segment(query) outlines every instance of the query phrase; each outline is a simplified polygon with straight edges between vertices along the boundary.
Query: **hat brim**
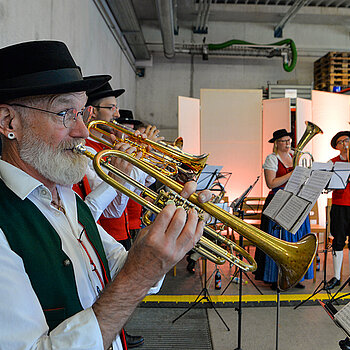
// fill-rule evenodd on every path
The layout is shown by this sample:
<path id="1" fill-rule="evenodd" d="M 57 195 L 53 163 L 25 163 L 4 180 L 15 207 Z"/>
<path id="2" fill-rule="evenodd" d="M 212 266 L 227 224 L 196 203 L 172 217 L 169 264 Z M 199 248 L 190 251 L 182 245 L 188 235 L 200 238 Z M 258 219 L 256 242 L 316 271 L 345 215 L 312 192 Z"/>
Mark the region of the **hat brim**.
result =
<path id="1" fill-rule="evenodd" d="M 88 97 L 88 103 L 91 102 L 95 101 L 102 98 L 113 96 L 117 98 L 125 92 L 125 89 L 117 89 L 115 90 L 103 91 L 95 93 L 92 93 L 91 96 Z"/>
<path id="2" fill-rule="evenodd" d="M 290 132 L 291 133 L 287 133 L 282 135 L 277 138 L 272 138 L 267 142 L 272 143 L 273 143 L 280 138 L 287 136 L 291 137 L 292 139 L 292 133 Z"/>
<path id="3" fill-rule="evenodd" d="M 17 88 L 12 88 L 0 89 L 0 101 L 4 102 L 4 101 L 16 98 L 31 96 L 59 94 L 84 91 L 89 92 L 96 90 L 110 80 L 112 76 L 106 75 L 98 75 L 92 76 L 85 77 L 81 80 L 63 83 L 61 84 L 50 84 L 37 86 L 33 86 Z"/>
<path id="4" fill-rule="evenodd" d="M 117 118 L 117 122 L 120 124 L 128 124 L 132 125 L 137 126 L 142 124 L 142 122 L 138 120 L 130 119 L 118 120 Z"/>
<path id="5" fill-rule="evenodd" d="M 342 132 L 338 132 L 336 135 L 335 134 L 331 140 L 331 147 L 335 149 L 337 149 L 336 147 L 337 143 L 337 139 L 338 141 L 339 137 L 346 136 L 350 137 L 350 131 L 340 131 Z"/>

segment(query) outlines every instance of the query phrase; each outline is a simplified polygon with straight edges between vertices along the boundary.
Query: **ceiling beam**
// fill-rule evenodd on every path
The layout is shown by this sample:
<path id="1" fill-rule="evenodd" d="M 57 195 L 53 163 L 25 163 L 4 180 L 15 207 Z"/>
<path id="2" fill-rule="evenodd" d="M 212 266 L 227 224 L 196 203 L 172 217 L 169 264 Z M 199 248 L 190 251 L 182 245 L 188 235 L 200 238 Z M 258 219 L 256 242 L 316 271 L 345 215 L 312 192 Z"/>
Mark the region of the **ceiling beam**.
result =
<path id="1" fill-rule="evenodd" d="M 113 15 L 126 41 L 136 60 L 150 60 L 150 54 L 147 48 L 145 40 L 143 35 L 142 30 L 137 17 L 131 0 L 97 0 L 101 3 L 106 3 Z"/>
<path id="2" fill-rule="evenodd" d="M 344 1 L 339 1 L 341 2 L 337 3 L 337 7 L 339 7 L 345 3 L 349 1 L 347 0 L 342 0 Z"/>
<path id="3" fill-rule="evenodd" d="M 280 22 L 274 29 L 274 37 L 278 37 L 278 38 L 282 37 L 283 31 L 283 29 L 287 22 L 291 20 L 303 6 L 307 5 L 310 1 L 311 0 L 296 0 L 295 2 L 290 8 Z"/>

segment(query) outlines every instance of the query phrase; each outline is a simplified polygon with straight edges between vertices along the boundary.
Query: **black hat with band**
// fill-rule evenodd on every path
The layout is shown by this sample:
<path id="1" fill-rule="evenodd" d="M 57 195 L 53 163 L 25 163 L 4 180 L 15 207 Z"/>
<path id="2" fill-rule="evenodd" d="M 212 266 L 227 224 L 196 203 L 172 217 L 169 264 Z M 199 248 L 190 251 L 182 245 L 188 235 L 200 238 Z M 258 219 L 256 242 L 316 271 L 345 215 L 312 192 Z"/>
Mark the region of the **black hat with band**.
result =
<path id="1" fill-rule="evenodd" d="M 93 105 L 95 101 L 99 100 L 99 99 L 112 96 L 117 97 L 121 95 L 125 92 L 125 89 L 119 89 L 113 90 L 110 84 L 108 83 L 105 84 L 99 88 L 91 92 L 88 92 L 88 98 L 87 105 Z"/>
<path id="2" fill-rule="evenodd" d="M 273 137 L 267 142 L 272 143 L 273 143 L 277 140 L 283 137 L 287 136 L 292 137 L 292 133 L 288 133 L 286 129 L 280 129 L 273 132 Z"/>
<path id="3" fill-rule="evenodd" d="M 72 92 L 89 91 L 95 90 L 112 78 L 108 75 L 100 75 L 83 77 L 80 67 L 77 66 L 67 47 L 63 42 L 55 41 L 30 41 L 10 46 L 0 49 L 0 102 L 5 102 L 12 99 L 22 97 L 55 94 L 60 94 Z"/>
<path id="4" fill-rule="evenodd" d="M 141 125 L 142 123 L 141 121 L 137 120 L 135 120 L 133 116 L 133 112 L 131 110 L 121 109 L 119 111 L 120 116 L 116 121 L 120 124 L 130 124 L 136 126 Z"/>
<path id="5" fill-rule="evenodd" d="M 332 148 L 336 149 L 338 139 L 343 136 L 348 136 L 350 139 L 350 131 L 341 131 L 339 132 L 335 135 L 333 137 L 331 141 L 331 144 Z"/>

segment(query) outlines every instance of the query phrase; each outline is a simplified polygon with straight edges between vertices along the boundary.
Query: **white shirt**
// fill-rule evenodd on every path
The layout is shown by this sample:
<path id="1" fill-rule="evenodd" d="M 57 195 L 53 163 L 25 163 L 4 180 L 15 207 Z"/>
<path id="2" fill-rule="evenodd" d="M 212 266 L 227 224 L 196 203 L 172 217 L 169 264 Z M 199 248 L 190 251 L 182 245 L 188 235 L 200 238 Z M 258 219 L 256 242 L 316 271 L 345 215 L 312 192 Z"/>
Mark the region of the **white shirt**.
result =
<path id="1" fill-rule="evenodd" d="M 99 219 L 103 212 L 110 204 L 114 199 L 115 201 L 113 208 L 116 210 L 115 215 L 119 215 L 125 208 L 127 201 L 124 197 L 112 187 L 108 184 L 100 179 L 94 170 L 92 170 L 89 165 L 87 169 L 86 175 L 91 189 L 91 192 L 85 197 L 84 201 L 89 207 L 96 222 Z"/>
<path id="2" fill-rule="evenodd" d="M 84 310 L 69 318 L 63 322 L 48 334 L 48 327 L 40 304 L 25 271 L 22 259 L 12 251 L 3 232 L 0 227 L 0 350 L 35 349 L 68 349 L 72 350 L 103 349 L 103 340 L 97 320 L 91 307 L 98 296 L 98 289 L 103 289 L 95 272 L 93 272 L 87 255 L 77 239 L 81 233 L 82 227 L 78 222 L 75 195 L 71 188 L 62 186 L 56 186 L 67 215 L 54 208 L 51 204 L 51 193 L 44 185 L 19 169 L 0 159 L 0 176 L 7 186 L 23 200 L 27 198 L 32 201 L 45 216 L 57 232 L 62 242 L 62 249 L 72 262 L 79 298 Z M 125 262 L 127 255 L 126 250 L 97 224 L 108 262 L 112 278 L 116 275 Z M 99 272 L 102 276 L 101 266 L 94 250 L 83 234 L 82 240 Z M 113 343 L 113 350 L 122 350 L 119 335 Z M 154 293 L 159 291 L 162 280 L 149 292 Z"/>
<path id="3" fill-rule="evenodd" d="M 119 218 L 123 213 L 126 207 L 129 198 L 118 191 L 117 191 L 112 187 L 104 182 L 95 172 L 92 161 L 89 161 L 89 169 L 86 175 L 92 192 L 92 196 L 95 197 L 93 193 L 95 190 L 99 190 L 101 196 L 101 191 L 105 191 L 99 201 L 95 199 L 91 200 L 86 197 L 85 202 L 90 208 L 95 218 L 98 213 L 100 213 L 96 220 L 103 214 L 107 218 Z M 130 177 L 138 182 L 142 185 L 149 186 L 156 181 L 155 179 L 135 166 L 131 169 Z M 128 189 L 140 194 L 140 190 L 136 189 L 131 184 L 127 183 L 125 185 Z M 97 153 L 93 147 L 86 146 L 86 149 L 93 154 Z M 103 183 L 105 187 L 100 188 Z M 92 138 L 88 138 L 95 142 Z M 91 209 L 90 205 L 93 205 Z"/>
<path id="4" fill-rule="evenodd" d="M 278 160 L 279 160 L 283 163 L 279 155 L 274 153 L 272 153 L 267 156 L 263 165 L 263 169 L 267 170 L 271 170 L 277 172 L 278 168 Z M 289 153 L 290 158 L 292 158 L 292 157 Z"/>

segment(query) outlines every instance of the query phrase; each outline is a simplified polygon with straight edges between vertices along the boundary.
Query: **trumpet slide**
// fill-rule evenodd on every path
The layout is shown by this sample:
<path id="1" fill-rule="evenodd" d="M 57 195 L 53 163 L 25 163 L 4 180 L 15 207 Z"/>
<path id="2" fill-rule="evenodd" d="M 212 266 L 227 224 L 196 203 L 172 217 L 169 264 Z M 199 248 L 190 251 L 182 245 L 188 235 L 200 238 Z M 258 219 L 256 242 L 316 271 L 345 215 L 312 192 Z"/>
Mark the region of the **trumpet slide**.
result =
<path id="1" fill-rule="evenodd" d="M 237 232 L 263 251 L 275 261 L 279 268 L 279 274 L 278 285 L 281 290 L 287 290 L 299 282 L 311 264 L 316 252 L 317 244 L 316 236 L 312 234 L 306 235 L 299 241 L 295 243 L 285 242 L 262 231 L 223 210 L 212 203 L 199 203 L 197 194 L 192 194 L 188 200 L 177 195 L 182 191 L 183 186 L 166 176 L 146 161 L 137 159 L 131 155 L 117 150 L 104 150 L 94 155 L 86 150 L 84 146 L 76 146 L 75 151 L 89 157 L 93 162 L 96 172 L 102 179 L 121 192 L 156 214 L 165 206 L 168 200 L 173 200 L 177 204 L 185 207 L 195 207 L 199 212 L 203 211 L 214 217 Z M 227 238 L 222 236 L 206 225 L 203 235 L 194 249 L 198 252 L 216 263 L 221 264 L 227 261 L 234 264 L 245 271 L 254 271 L 257 266 L 255 260 L 242 248 Z M 172 190 L 170 192 L 157 194 L 120 171 L 103 159 L 107 157 L 119 157 L 127 161 L 158 180 Z M 109 171 L 141 190 L 141 195 L 135 194 L 103 171 L 102 166 L 106 167 Z M 232 250 L 238 251 L 248 262 L 242 261 L 233 254 Z M 228 251 L 212 241 L 208 236 L 219 242 L 228 246 Z M 155 203 L 151 203 L 143 197 L 150 197 Z"/>

